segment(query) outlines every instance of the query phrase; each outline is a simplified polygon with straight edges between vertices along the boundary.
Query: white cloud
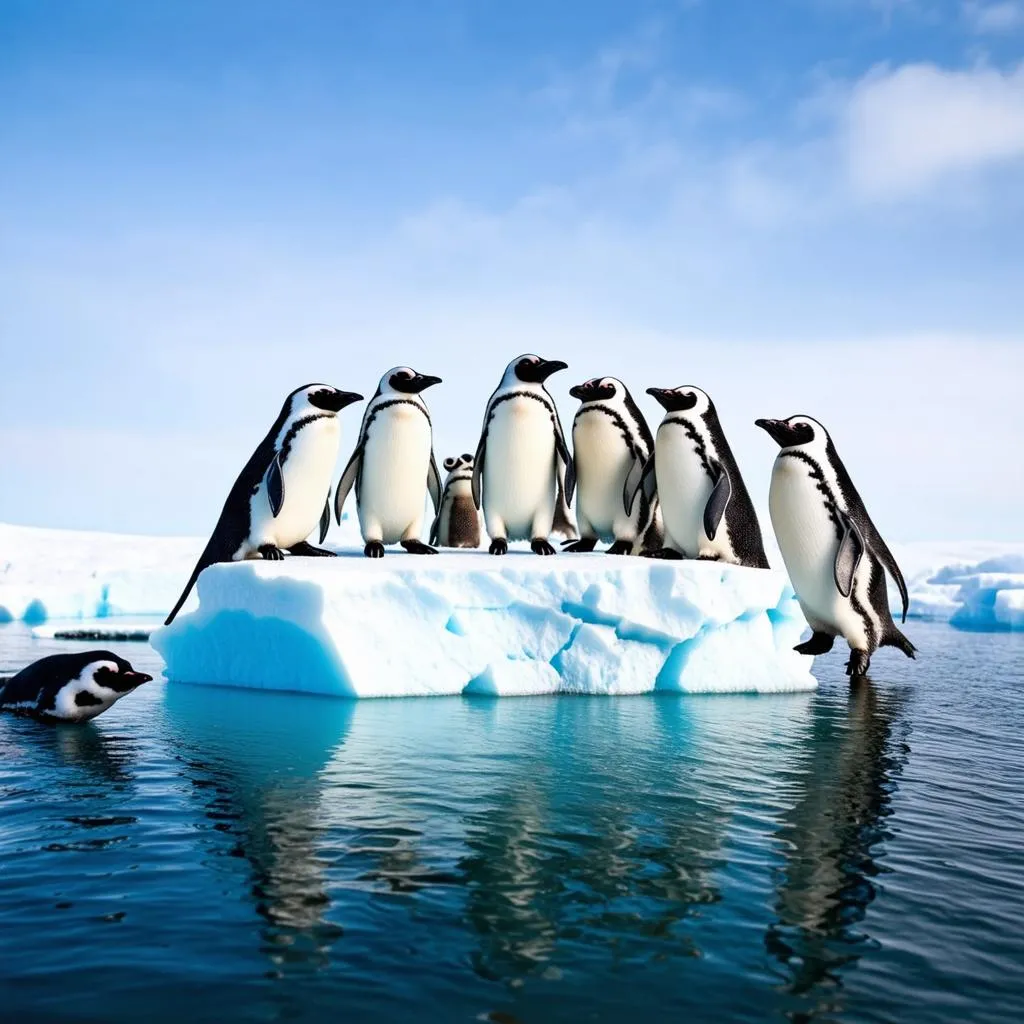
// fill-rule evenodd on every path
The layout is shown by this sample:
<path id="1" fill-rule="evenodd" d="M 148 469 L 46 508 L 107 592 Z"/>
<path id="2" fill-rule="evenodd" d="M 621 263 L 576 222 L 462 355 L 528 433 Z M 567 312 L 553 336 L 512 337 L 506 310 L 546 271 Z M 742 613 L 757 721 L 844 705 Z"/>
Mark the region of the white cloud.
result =
<path id="1" fill-rule="evenodd" d="M 867 198 L 895 198 L 918 192 L 951 174 L 973 171 L 1024 157 L 1024 64 L 1006 73 L 989 67 L 960 71 L 946 70 L 931 64 L 916 64 L 870 73 L 853 87 L 844 115 L 843 137 L 851 182 L 856 192 Z"/>
<path id="2" fill-rule="evenodd" d="M 964 18 L 973 32 L 980 34 L 1002 34 L 1024 28 L 1024 3 L 1019 0 L 1002 0 L 1002 2 L 984 3 L 979 0 L 966 0 L 962 9 Z"/>

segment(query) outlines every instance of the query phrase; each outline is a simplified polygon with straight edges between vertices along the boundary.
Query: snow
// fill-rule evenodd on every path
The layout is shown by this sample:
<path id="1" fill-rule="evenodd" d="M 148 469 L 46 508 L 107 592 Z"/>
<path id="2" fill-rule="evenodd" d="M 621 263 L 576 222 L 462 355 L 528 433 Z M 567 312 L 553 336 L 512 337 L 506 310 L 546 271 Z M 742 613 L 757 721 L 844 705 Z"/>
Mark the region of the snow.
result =
<path id="1" fill-rule="evenodd" d="M 165 659 L 170 680 L 366 697 L 457 694 L 512 695 L 559 693 L 632 694 L 657 690 L 683 692 L 776 692 L 814 689 L 810 659 L 791 651 L 806 626 L 783 574 L 703 562 L 659 562 L 594 554 L 541 558 L 518 550 L 499 560 L 481 552 L 457 552 L 428 557 L 389 553 L 382 562 L 356 557 L 237 563 L 212 567 L 199 579 L 199 608 L 153 634 L 152 643 Z"/>
<path id="2" fill-rule="evenodd" d="M 894 552 L 907 577 L 910 602 L 908 618 L 948 621 L 958 628 L 983 631 L 1024 629 L 1024 544 L 1003 542 L 961 542 L 956 544 L 922 543 L 897 546 Z M 899 596 L 890 585 L 890 601 L 894 612 L 898 612 Z"/>

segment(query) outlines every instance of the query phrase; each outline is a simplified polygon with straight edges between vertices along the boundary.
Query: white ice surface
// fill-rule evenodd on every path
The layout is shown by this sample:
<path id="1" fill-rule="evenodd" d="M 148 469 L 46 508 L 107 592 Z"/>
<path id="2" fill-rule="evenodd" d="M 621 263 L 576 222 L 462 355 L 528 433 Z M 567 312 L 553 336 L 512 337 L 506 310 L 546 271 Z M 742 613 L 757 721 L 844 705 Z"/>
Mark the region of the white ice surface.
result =
<path id="1" fill-rule="evenodd" d="M 806 626 L 782 573 L 697 562 L 669 563 L 594 554 L 544 558 L 516 551 L 499 560 L 481 552 L 458 552 L 428 557 L 389 553 L 381 562 L 355 557 L 227 564 L 207 569 L 199 583 L 200 608 L 153 634 L 152 643 L 165 659 L 169 679 L 364 697 L 459 694 L 519 695 L 560 692 L 630 694 L 661 690 L 693 692 L 768 692 L 812 689 L 811 660 L 791 651 Z"/>

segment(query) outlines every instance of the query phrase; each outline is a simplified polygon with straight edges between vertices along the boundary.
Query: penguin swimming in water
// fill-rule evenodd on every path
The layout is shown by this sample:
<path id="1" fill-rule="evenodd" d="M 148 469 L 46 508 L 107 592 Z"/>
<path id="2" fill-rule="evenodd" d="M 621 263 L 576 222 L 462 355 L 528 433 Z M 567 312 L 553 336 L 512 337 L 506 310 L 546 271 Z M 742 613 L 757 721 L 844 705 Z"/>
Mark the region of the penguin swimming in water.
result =
<path id="1" fill-rule="evenodd" d="M 473 456 L 465 452 L 461 456 L 445 458 L 443 465 L 448 474 L 442 492 L 440 507 L 431 529 L 430 542 L 443 547 L 460 548 L 478 548 L 480 543 L 480 520 L 472 495 Z"/>
<path id="2" fill-rule="evenodd" d="M 335 515 L 340 524 L 344 501 L 355 485 L 358 515 L 367 557 L 378 558 L 384 555 L 384 545 L 399 542 L 411 554 L 437 554 L 436 549 L 421 540 L 426 493 L 430 494 L 436 515 L 441 500 L 441 483 L 433 451 L 431 419 L 420 392 L 442 381 L 439 377 L 421 374 L 407 367 L 394 367 L 382 376 L 377 391 L 366 408 L 357 445 L 344 471 L 335 495 Z"/>
<path id="3" fill-rule="evenodd" d="M 650 556 L 664 558 L 686 557 L 720 561 L 756 568 L 769 568 L 756 513 L 710 397 L 698 387 L 686 386 L 673 389 L 651 388 L 646 390 L 667 410 L 656 437 L 654 458 L 645 465 L 640 488 L 651 500 L 658 495 L 664 524 L 666 547 Z"/>
<path id="4" fill-rule="evenodd" d="M 85 722 L 98 716 L 119 700 L 153 678 L 147 674 L 135 671 L 127 660 L 105 650 L 51 655 L 30 665 L 0 685 L 0 709 L 28 715 L 45 721 Z"/>
<path id="5" fill-rule="evenodd" d="M 272 427 L 246 464 L 233 485 L 211 537 L 179 599 L 164 624 L 171 624 L 203 570 L 212 564 L 261 556 L 272 561 L 284 558 L 282 549 L 296 555 L 326 556 L 334 553 L 309 544 L 306 539 L 319 522 L 321 545 L 330 523 L 329 501 L 332 477 L 340 443 L 340 425 L 336 415 L 347 406 L 362 400 L 362 396 L 316 383 L 295 390 L 287 397 Z"/>
<path id="6" fill-rule="evenodd" d="M 472 486 L 474 503 L 479 510 L 482 503 L 492 556 L 506 554 L 509 540 L 530 540 L 532 550 L 539 555 L 556 554 L 548 538 L 553 530 L 576 537 L 568 512 L 574 489 L 574 471 L 555 403 L 543 384 L 552 374 L 567 367 L 566 363 L 525 353 L 508 364 L 499 386 L 488 401 L 480 439 L 475 456 Z"/>
<path id="7" fill-rule="evenodd" d="M 817 655 L 829 652 L 836 636 L 844 636 L 852 652 L 845 671 L 857 678 L 866 674 L 872 654 L 881 646 L 894 646 L 913 659 L 916 649 L 896 626 L 889 609 L 885 574 L 888 570 L 900 592 L 905 623 L 909 600 L 905 580 L 892 554 L 873 523 L 827 431 L 817 420 L 799 415 L 784 420 L 760 419 L 755 422 L 781 446 L 771 474 L 769 509 L 779 546 L 799 603 L 813 631 L 811 638 L 795 648 L 801 654 Z"/>
<path id="8" fill-rule="evenodd" d="M 643 415 L 623 382 L 613 377 L 600 377 L 572 387 L 569 393 L 581 402 L 572 426 L 574 472 L 577 485 L 576 516 L 580 539 L 570 543 L 565 550 L 576 553 L 593 551 L 598 540 L 611 544 L 606 553 L 614 555 L 629 554 L 640 547 L 661 546 L 660 530 L 655 527 L 652 512 L 657 508 L 642 491 L 638 502 L 631 500 L 644 468 L 654 451 L 654 441 Z"/>

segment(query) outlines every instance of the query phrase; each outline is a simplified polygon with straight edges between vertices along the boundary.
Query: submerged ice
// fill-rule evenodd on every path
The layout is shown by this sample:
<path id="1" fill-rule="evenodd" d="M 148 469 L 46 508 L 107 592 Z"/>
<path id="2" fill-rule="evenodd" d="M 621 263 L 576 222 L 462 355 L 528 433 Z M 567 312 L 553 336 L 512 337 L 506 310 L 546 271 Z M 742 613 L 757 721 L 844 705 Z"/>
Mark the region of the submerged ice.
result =
<path id="1" fill-rule="evenodd" d="M 199 580 L 199 608 L 156 633 L 151 641 L 166 660 L 169 679 L 362 697 L 455 694 L 516 695 L 551 693 L 633 694 L 659 690 L 694 692 L 768 692 L 812 689 L 811 660 L 791 651 L 806 626 L 783 573 L 704 562 L 669 563 L 594 555 L 564 555 L 550 560 L 516 553 L 499 560 L 476 551 L 425 558 L 394 554 L 380 562 L 354 557 L 237 563 L 210 567 Z"/>

